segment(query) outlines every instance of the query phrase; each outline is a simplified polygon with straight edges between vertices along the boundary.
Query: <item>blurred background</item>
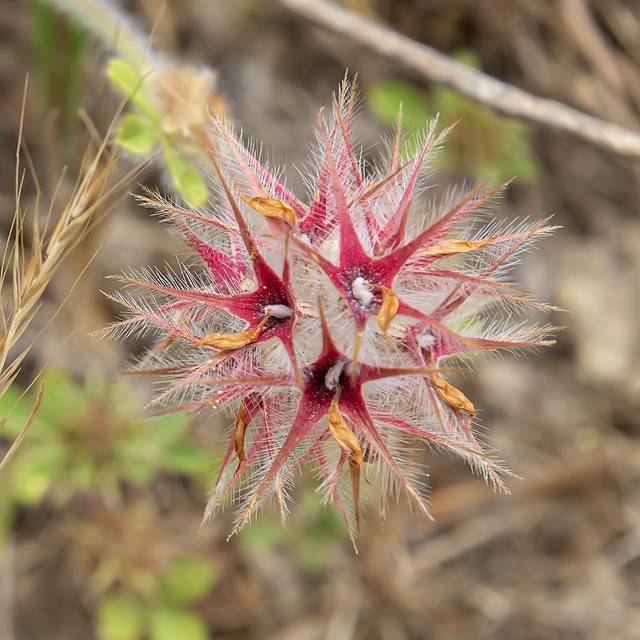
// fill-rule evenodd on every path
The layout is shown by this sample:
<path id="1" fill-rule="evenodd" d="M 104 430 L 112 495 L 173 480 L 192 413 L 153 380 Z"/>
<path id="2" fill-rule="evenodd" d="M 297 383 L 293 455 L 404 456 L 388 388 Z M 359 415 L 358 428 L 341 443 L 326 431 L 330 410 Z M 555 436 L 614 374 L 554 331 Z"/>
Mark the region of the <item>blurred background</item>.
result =
<path id="1" fill-rule="evenodd" d="M 240 127 L 265 145 L 272 162 L 288 164 L 288 183 L 303 194 L 299 173 L 313 138 L 319 107 L 327 106 L 346 69 L 358 73 L 363 101 L 359 136 L 369 153 L 403 101 L 408 126 L 418 129 L 438 111 L 444 125 L 461 119 L 439 160 L 433 189 L 488 176 L 498 180 L 517 176 L 496 210 L 497 217 L 552 219 L 563 228 L 524 258 L 516 278 L 539 299 L 569 310 L 550 319 L 565 328 L 554 347 L 525 358 L 505 357 L 480 363 L 478 374 L 460 383 L 478 408 L 484 436 L 517 475 L 510 496 L 493 493 L 459 461 L 424 452 L 429 467 L 434 523 L 411 512 L 405 499 L 391 508 L 383 525 L 373 511 L 367 513 L 356 556 L 341 523 L 318 503 L 313 478 L 300 478 L 290 522 L 283 528 L 276 513 L 268 512 L 227 542 L 233 519 L 229 512 L 200 528 L 204 502 L 223 446 L 225 424 L 215 416 L 161 418 L 144 408 L 152 392 L 147 382 L 119 375 L 145 344 L 102 341 L 86 336 L 113 320 L 118 310 L 100 293 L 118 286 L 107 275 L 187 254 L 183 242 L 127 196 L 96 226 L 59 270 L 25 339 L 35 341 L 15 386 L 0 402 L 2 416 L 18 405 L 0 434 L 4 451 L 32 410 L 35 396 L 19 394 L 46 363 L 44 402 L 20 451 L 0 477 L 0 640 L 199 640 L 208 638 L 288 640 L 451 640 L 475 638 L 514 640 L 640 639 L 640 173 L 637 165 L 548 130 L 497 118 L 453 92 L 431 84 L 344 37 L 319 29 L 272 0 L 129 0 L 124 7 L 153 38 L 155 48 L 186 63 L 218 70 L 217 92 Z M 640 130 L 640 2 L 617 0 L 343 0 L 343 4 L 502 80 L 629 128 Z M 4 247 L 13 218 L 15 157 L 25 77 L 30 75 L 23 134 L 46 203 L 53 201 L 52 216 L 71 190 L 87 141 L 77 108 L 85 109 L 99 131 L 105 131 L 121 102 L 103 79 L 110 49 L 36 1 L 0 0 L 0 232 Z M 122 196 L 142 185 L 167 185 L 158 162 L 121 188 Z M 27 176 L 22 196 L 23 208 L 33 210 L 38 190 Z M 134 165 L 125 159 L 121 175 Z"/>

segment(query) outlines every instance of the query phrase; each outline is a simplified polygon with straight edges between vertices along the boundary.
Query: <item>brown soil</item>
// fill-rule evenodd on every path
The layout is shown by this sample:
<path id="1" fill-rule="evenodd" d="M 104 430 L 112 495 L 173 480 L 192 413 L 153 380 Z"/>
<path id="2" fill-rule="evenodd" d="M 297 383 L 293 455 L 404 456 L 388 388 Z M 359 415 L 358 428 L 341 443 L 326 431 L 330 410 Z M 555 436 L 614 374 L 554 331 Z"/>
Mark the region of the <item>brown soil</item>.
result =
<path id="1" fill-rule="evenodd" d="M 479 638 L 499 640 L 632 640 L 640 637 L 640 241 L 640 174 L 637 166 L 554 133 L 537 128 L 532 130 L 533 150 L 542 170 L 536 184 L 510 186 L 497 215 L 553 219 L 563 228 L 526 257 L 516 276 L 536 297 L 569 310 L 551 320 L 568 328 L 558 335 L 558 346 L 523 359 L 510 356 L 485 362 L 464 388 L 478 406 L 488 441 L 521 479 L 511 480 L 512 496 L 492 493 L 462 465 L 445 457 L 429 456 L 434 523 L 411 512 L 404 501 L 392 508 L 382 529 L 373 513 L 368 513 L 356 556 L 347 540 L 339 536 L 313 570 L 300 556 L 307 518 L 301 506 L 280 543 L 262 546 L 224 537 L 232 519 L 224 516 L 198 534 L 203 496 L 177 479 L 163 478 L 146 499 L 156 501 L 162 526 L 175 543 L 206 553 L 220 575 L 214 591 L 197 607 L 215 638 L 275 640 L 449 640 Z M 351 0 L 345 4 L 372 13 L 407 34 L 448 53 L 470 50 L 484 71 L 539 95 L 557 100 L 636 130 L 640 128 L 640 3 L 633 0 Z M 169 0 L 155 29 L 158 49 L 219 70 L 219 91 L 238 123 L 288 164 L 302 166 L 320 106 L 327 105 L 346 68 L 358 72 L 363 92 L 382 78 L 410 78 L 428 91 L 429 85 L 344 38 L 337 38 L 288 13 L 274 1 Z M 93 341 L 82 335 L 109 322 L 113 310 L 100 295 L 105 275 L 170 257 L 181 248 L 164 227 L 130 202 L 89 237 L 72 262 L 63 269 L 45 301 L 45 309 L 54 308 L 98 245 L 103 247 L 57 319 L 36 346 L 24 374 L 49 361 L 80 376 L 99 362 L 111 377 L 125 366 L 129 345 Z M 0 571 L 0 640 L 85 640 L 91 638 L 96 597 L 85 588 L 83 571 L 57 528 L 66 515 L 45 505 L 21 512 L 5 550 Z M 49 194 L 60 166 L 70 159 L 60 144 L 56 116 L 46 117 L 39 101 L 31 49 L 32 14 L 23 0 L 2 0 L 0 7 L 0 225 L 6 234 L 13 209 L 14 153 L 25 74 L 32 71 L 25 139 Z M 98 122 L 108 121 L 116 105 L 99 77 L 105 58 L 99 46 L 93 44 L 84 64 L 83 103 Z M 144 25 L 152 25 L 159 13 L 160 0 L 128 2 Z M 365 116 L 364 142 L 375 141 L 381 127 L 370 114 Z M 140 181 L 161 184 L 162 176 L 152 169 Z M 86 516 L 81 503 L 71 503 L 76 518 Z M 289 184 L 301 188 L 296 172 L 291 170 Z M 580 7 L 586 8 L 587 26 L 579 21 Z M 72 325 L 77 331 L 62 347 Z M 465 176 L 442 176 L 443 182 Z"/>

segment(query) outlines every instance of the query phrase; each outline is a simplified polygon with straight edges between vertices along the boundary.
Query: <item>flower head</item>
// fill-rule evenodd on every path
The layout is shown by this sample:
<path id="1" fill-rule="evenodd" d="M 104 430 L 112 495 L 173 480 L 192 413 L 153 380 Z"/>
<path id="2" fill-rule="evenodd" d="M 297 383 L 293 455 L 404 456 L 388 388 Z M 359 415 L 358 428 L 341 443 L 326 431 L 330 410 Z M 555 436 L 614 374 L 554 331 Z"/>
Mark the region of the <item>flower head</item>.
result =
<path id="1" fill-rule="evenodd" d="M 374 169 L 367 165 L 350 140 L 356 100 L 354 88 L 345 80 L 329 118 L 322 115 L 312 171 L 305 175 L 311 196 L 309 204 L 299 199 L 251 153 L 223 120 L 215 121 L 208 145 L 214 169 L 211 208 L 191 211 L 149 194 L 143 202 L 165 213 L 175 224 L 204 264 L 204 272 L 183 266 L 179 274 L 148 271 L 122 279 L 143 294 L 123 292 L 117 298 L 131 313 L 117 328 L 158 334 L 158 342 L 137 368 L 159 375 L 165 384 L 156 401 L 170 402 L 180 410 L 219 407 L 234 417 L 229 442 L 205 512 L 211 517 L 229 498 L 239 505 L 236 530 L 270 497 L 276 496 L 284 518 L 293 477 L 302 466 L 312 465 L 327 502 L 334 502 L 353 536 L 360 525 L 360 488 L 375 486 L 383 497 L 404 488 L 417 506 L 427 514 L 423 468 L 412 457 L 411 447 L 420 441 L 457 453 L 499 488 L 506 470 L 485 451 L 473 434 L 474 405 L 449 379 L 449 375 L 477 353 L 528 348 L 549 344 L 545 330 L 513 323 L 514 312 L 535 303 L 504 280 L 512 263 L 537 237 L 552 230 L 543 224 L 523 223 L 509 227 L 486 221 L 486 206 L 499 189 L 487 190 L 487 184 L 450 193 L 440 201 L 423 199 L 429 160 L 445 137 L 432 122 L 415 157 L 403 158 L 400 123 L 388 150 L 386 163 Z"/>

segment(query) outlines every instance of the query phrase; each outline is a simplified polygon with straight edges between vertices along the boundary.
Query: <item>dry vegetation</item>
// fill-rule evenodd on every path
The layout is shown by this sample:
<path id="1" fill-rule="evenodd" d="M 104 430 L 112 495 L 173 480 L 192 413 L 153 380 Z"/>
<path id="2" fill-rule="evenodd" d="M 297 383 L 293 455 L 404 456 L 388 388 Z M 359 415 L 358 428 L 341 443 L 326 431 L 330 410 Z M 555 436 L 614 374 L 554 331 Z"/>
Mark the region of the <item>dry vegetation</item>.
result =
<path id="1" fill-rule="evenodd" d="M 532 128 L 532 145 L 541 172 L 532 184 L 512 184 L 496 215 L 540 219 L 552 214 L 563 229 L 527 257 L 517 276 L 527 289 L 571 313 L 552 320 L 567 326 L 555 348 L 526 359 L 509 357 L 484 363 L 464 387 L 477 406 L 489 440 L 521 479 L 512 481 L 513 496 L 495 494 L 452 459 L 429 456 L 434 523 L 411 513 L 404 501 L 392 509 L 383 528 L 370 512 L 355 556 L 347 539 L 316 515 L 303 491 L 284 534 L 267 517 L 246 535 L 223 541 L 231 520 L 224 517 L 198 531 L 204 499 L 202 486 L 163 472 L 146 492 L 125 491 L 125 509 L 138 514 L 141 502 L 150 504 L 143 527 L 112 524 L 106 511 L 78 493 L 62 511 L 49 502 L 21 509 L 0 556 L 0 640 L 85 640 L 92 637 L 98 591 L 86 587 L 93 555 L 75 553 L 67 531 L 69 518 L 121 536 L 141 555 L 157 542 L 159 559 L 182 548 L 201 554 L 216 569 L 216 585 L 195 607 L 215 638 L 286 640 L 426 640 L 484 638 L 511 640 L 630 640 L 640 637 L 640 352 L 637 311 L 640 307 L 640 175 L 638 165 L 550 130 Z M 542 97 L 550 98 L 636 131 L 640 130 L 640 1 L 626 0 L 344 0 L 346 4 L 448 54 L 471 50 L 483 71 Z M 318 107 L 325 104 L 347 68 L 358 71 L 364 94 L 382 78 L 404 78 L 430 90 L 428 83 L 350 40 L 313 26 L 275 1 L 171 0 L 133 0 L 126 5 L 154 29 L 158 48 L 192 62 L 203 61 L 219 70 L 219 90 L 238 123 L 290 164 L 301 164 L 311 138 Z M 171 259 L 185 248 L 152 218 L 129 202 L 109 214 L 108 223 L 95 227 L 68 258 L 42 300 L 42 309 L 24 338 L 30 340 L 46 327 L 25 361 L 19 381 L 25 385 L 46 361 L 80 379 L 97 367 L 110 377 L 125 367 L 131 345 L 100 342 L 82 336 L 110 321 L 113 312 L 98 292 L 113 286 L 103 278 L 122 269 Z M 0 219 L 3 239 L 10 233 L 14 208 L 14 159 L 25 74 L 32 70 L 32 16 L 23 0 L 2 0 L 0 7 Z M 61 142 L 60 114 L 46 114 L 34 89 L 28 98 L 24 134 L 47 199 L 53 198 L 60 166 L 80 158 L 71 144 Z M 99 47 L 91 43 L 84 58 L 83 103 L 99 126 L 119 107 L 99 77 L 105 60 Z M 205 448 L 223 433 L 211 418 L 194 429 Z M 381 125 L 368 113 L 361 135 L 365 145 L 378 137 Z M 48 322 L 99 246 L 99 251 L 55 320 Z M 437 177 L 438 189 L 464 177 L 449 171 Z M 162 183 L 160 172 L 148 171 L 141 180 L 151 185 Z M 26 208 L 37 193 L 26 181 L 22 196 Z M 55 199 L 63 201 L 71 187 L 64 182 Z M 292 170 L 289 185 L 302 188 Z"/>

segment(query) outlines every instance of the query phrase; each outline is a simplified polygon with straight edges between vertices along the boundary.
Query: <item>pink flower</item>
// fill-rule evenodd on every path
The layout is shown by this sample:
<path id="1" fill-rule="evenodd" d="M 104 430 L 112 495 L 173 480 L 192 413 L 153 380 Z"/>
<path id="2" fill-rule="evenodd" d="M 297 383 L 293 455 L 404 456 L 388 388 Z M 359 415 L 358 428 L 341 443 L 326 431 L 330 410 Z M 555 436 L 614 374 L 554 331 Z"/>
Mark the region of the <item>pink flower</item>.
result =
<path id="1" fill-rule="evenodd" d="M 206 272 L 182 266 L 179 274 L 148 271 L 123 280 L 143 293 L 118 296 L 132 314 L 116 327 L 159 335 L 158 344 L 140 363 L 139 370 L 158 374 L 166 385 L 156 401 L 170 402 L 180 411 L 219 407 L 236 419 L 205 513 L 209 518 L 228 500 L 238 504 L 237 531 L 268 498 L 275 496 L 285 517 L 289 490 L 298 469 L 309 464 L 316 472 L 326 501 L 335 503 L 353 537 L 359 528 L 361 487 L 385 497 L 403 488 L 426 514 L 424 470 L 412 457 L 412 446 L 421 441 L 456 453 L 499 488 L 506 470 L 483 449 L 473 433 L 474 404 L 446 378 L 477 353 L 549 345 L 548 331 L 514 322 L 514 315 L 528 305 L 540 306 L 504 281 L 518 255 L 552 227 L 524 222 L 507 228 L 486 220 L 486 206 L 497 191 L 482 184 L 468 191 L 451 192 L 440 203 L 423 198 L 429 159 L 444 137 L 432 122 L 415 157 L 402 158 L 400 125 L 381 168 L 370 168 L 349 140 L 356 95 L 345 81 L 329 118 L 321 116 L 317 150 L 313 155 L 315 170 L 306 176 L 312 203 L 302 202 L 243 145 L 224 121 L 215 121 L 208 147 L 215 170 L 212 207 L 204 211 L 186 210 L 151 194 L 143 202 L 167 214 L 200 257 Z"/>

